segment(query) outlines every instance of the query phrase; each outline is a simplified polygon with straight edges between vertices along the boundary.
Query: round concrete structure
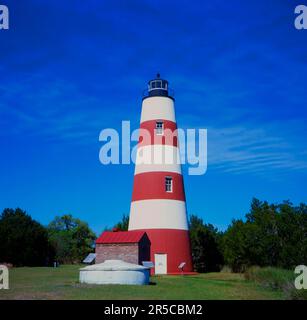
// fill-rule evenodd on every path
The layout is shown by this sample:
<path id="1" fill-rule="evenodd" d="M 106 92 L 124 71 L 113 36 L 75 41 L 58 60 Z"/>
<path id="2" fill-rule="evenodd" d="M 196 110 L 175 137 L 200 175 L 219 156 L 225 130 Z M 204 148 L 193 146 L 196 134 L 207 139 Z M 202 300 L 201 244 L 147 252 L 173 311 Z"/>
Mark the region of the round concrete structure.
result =
<path id="1" fill-rule="evenodd" d="M 149 268 L 139 265 L 128 263 L 121 260 L 106 260 L 104 263 L 92 265 L 80 269 L 80 283 L 95 284 L 114 284 L 137 285 L 145 285 L 149 284 Z"/>

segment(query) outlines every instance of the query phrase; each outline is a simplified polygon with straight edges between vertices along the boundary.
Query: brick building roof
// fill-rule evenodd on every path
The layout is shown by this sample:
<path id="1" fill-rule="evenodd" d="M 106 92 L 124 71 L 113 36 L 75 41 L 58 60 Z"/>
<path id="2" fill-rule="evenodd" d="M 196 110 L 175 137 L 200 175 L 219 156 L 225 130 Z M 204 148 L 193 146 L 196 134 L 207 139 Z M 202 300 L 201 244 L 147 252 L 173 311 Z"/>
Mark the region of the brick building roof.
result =
<path id="1" fill-rule="evenodd" d="M 136 231 L 118 231 L 114 232 L 108 231 L 103 232 L 96 241 L 97 244 L 102 244 L 123 243 L 139 243 L 146 232 L 142 231 L 134 230 Z"/>

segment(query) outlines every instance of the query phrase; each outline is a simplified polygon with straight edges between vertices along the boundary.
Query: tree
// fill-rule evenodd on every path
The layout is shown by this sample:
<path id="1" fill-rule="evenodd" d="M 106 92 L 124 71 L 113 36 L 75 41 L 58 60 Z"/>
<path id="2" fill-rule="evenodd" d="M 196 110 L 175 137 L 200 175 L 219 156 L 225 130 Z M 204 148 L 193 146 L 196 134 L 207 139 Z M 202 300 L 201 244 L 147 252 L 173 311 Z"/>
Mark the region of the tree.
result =
<path id="1" fill-rule="evenodd" d="M 18 208 L 16 209 L 4 209 L 0 217 L 0 262 L 4 262 L 11 263 L 16 266 L 43 266 L 49 263 L 52 258 L 53 253 L 48 241 L 48 235 L 46 229 L 41 224 L 34 220 L 24 211 Z"/>
<path id="2" fill-rule="evenodd" d="M 297 207 L 295 207 L 288 201 L 284 201 L 282 204 L 278 205 L 279 222 L 280 250 L 278 265 L 284 267 L 294 266 L 307 263 L 307 207 L 305 204 L 301 204 Z"/>
<path id="3" fill-rule="evenodd" d="M 227 265 L 231 266 L 231 267 L 234 272 L 238 272 L 243 271 L 244 267 L 249 264 L 249 258 L 248 260 L 249 255 L 248 250 L 249 250 L 246 237 L 247 230 L 246 224 L 241 220 L 233 220 L 231 225 L 230 225 L 225 233 L 224 233 L 222 241 L 223 249 L 223 253 L 224 259 Z"/>
<path id="4" fill-rule="evenodd" d="M 219 271 L 223 263 L 223 259 L 222 254 L 219 247 L 220 235 L 217 230 L 213 225 L 209 224 L 204 224 L 202 219 L 198 218 L 196 215 L 192 215 L 190 219 L 190 233 L 192 252 L 194 267 L 198 272 L 208 272 Z"/>
<path id="5" fill-rule="evenodd" d="M 234 220 L 223 235 L 223 250 L 225 261 L 235 271 L 242 271 L 247 267 L 252 265 L 267 266 L 273 266 L 287 268 L 292 268 L 297 265 L 307 263 L 307 208 L 305 204 L 302 204 L 298 207 L 294 207 L 292 203 L 288 201 L 278 204 L 270 204 L 265 201 L 261 201 L 257 199 L 252 199 L 250 211 L 245 215 L 246 221 L 240 220 Z"/>
<path id="6" fill-rule="evenodd" d="M 121 231 L 126 231 L 128 230 L 129 222 L 129 216 L 124 214 L 121 221 L 117 223 L 114 227 L 114 229 L 117 229 Z"/>
<path id="7" fill-rule="evenodd" d="M 80 220 L 81 219 L 74 218 L 70 215 L 64 215 L 61 217 L 56 217 L 48 226 L 48 233 L 50 241 L 53 246 L 55 250 L 56 255 L 55 256 L 56 260 L 62 263 L 74 263 L 81 262 L 87 254 L 93 251 L 93 246 L 96 236 L 92 230 L 89 227 L 87 223 Z"/>

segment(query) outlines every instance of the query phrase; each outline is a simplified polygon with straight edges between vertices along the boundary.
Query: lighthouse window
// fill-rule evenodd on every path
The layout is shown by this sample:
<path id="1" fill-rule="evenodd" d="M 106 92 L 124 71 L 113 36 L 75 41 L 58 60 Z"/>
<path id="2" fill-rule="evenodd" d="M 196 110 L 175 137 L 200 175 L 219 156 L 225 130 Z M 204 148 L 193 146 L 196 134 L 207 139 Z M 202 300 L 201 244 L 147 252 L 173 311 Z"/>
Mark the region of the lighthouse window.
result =
<path id="1" fill-rule="evenodd" d="M 150 90 L 148 91 L 155 89 L 162 89 L 167 90 L 167 82 L 160 80 L 152 80 L 149 84 L 148 89 Z"/>
<path id="2" fill-rule="evenodd" d="M 156 88 L 161 88 L 162 86 L 162 81 L 161 80 L 157 80 L 156 83 Z"/>
<path id="3" fill-rule="evenodd" d="M 173 190 L 173 184 L 172 177 L 165 177 L 165 191 L 168 192 L 172 192 Z"/>
<path id="4" fill-rule="evenodd" d="M 163 133 L 163 126 L 164 128 L 163 123 L 163 121 L 157 121 L 156 124 L 156 129 L 155 127 L 156 131 L 157 136 L 158 135 L 162 135 Z"/>

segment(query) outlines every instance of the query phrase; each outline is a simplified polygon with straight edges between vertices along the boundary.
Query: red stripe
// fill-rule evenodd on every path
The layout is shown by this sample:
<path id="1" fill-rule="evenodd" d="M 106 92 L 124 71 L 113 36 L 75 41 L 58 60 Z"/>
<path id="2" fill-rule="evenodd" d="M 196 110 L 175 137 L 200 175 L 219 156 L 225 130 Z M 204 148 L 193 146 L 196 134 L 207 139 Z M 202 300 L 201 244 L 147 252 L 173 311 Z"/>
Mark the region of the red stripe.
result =
<path id="1" fill-rule="evenodd" d="M 132 201 L 144 200 L 153 199 L 165 199 L 178 200 L 185 201 L 185 195 L 183 182 L 183 178 L 181 174 L 170 172 L 148 172 L 144 173 L 141 173 L 134 176 L 134 185 L 133 190 Z M 165 177 L 167 176 L 172 177 L 173 181 L 173 187 L 172 192 L 165 191 Z"/>
<path id="2" fill-rule="evenodd" d="M 167 145 L 178 146 L 178 139 L 177 126 L 175 122 L 167 120 L 161 120 L 163 123 L 163 135 L 157 135 L 155 130 L 156 126 L 156 121 L 160 120 L 149 120 L 151 121 L 146 121 L 141 123 L 140 128 L 139 146 L 151 145 L 155 144 L 162 145 Z"/>
<path id="3" fill-rule="evenodd" d="M 189 231 L 185 230 L 165 229 L 141 229 L 146 232 L 151 242 L 151 261 L 154 262 L 155 260 L 155 253 L 167 253 L 167 273 L 177 273 L 180 271 L 178 267 L 180 263 L 185 262 L 186 264 L 184 268 L 184 272 L 192 272 L 193 268 L 191 250 L 190 242 Z"/>

